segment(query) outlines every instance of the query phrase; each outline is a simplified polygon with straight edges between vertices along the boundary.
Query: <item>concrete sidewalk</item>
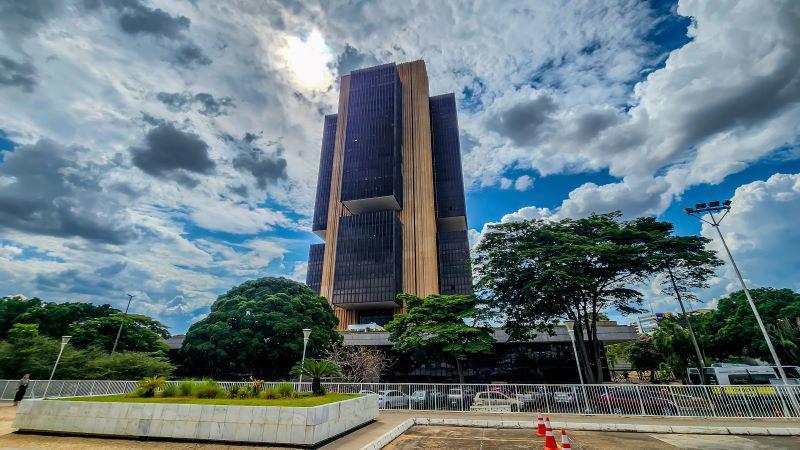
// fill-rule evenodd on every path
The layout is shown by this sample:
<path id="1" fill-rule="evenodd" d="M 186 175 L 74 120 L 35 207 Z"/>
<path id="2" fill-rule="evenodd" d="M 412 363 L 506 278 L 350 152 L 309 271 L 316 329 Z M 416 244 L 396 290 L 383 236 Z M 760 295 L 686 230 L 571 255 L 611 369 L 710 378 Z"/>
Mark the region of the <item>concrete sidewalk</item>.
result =
<path id="1" fill-rule="evenodd" d="M 655 433 L 773 435 L 800 435 L 800 419 L 717 419 L 701 418 L 613 416 L 552 415 L 550 419 L 554 428 L 564 427 L 570 430 L 607 431 L 621 431 Z M 479 427 L 514 428 L 535 427 L 536 415 L 529 413 L 469 413 L 422 411 L 381 411 L 378 419 L 371 424 L 353 432 L 322 447 L 324 449 L 360 449 L 369 445 L 405 422 L 412 419 L 411 424 L 422 425 L 449 425 Z"/>

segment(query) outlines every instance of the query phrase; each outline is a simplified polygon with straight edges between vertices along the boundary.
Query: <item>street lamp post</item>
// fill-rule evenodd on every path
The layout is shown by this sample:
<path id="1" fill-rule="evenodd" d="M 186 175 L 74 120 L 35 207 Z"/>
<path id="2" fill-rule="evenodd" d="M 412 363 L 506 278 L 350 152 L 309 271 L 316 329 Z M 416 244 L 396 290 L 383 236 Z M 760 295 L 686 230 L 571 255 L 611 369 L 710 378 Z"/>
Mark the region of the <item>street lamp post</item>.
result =
<path id="1" fill-rule="evenodd" d="M 311 329 L 307 328 L 303 328 L 303 350 L 301 362 L 301 368 L 299 382 L 299 388 L 302 389 L 302 384 L 304 363 L 306 353 L 306 349 L 310 334 L 311 334 Z"/>
<path id="2" fill-rule="evenodd" d="M 782 380 L 785 385 L 789 384 L 785 372 L 754 302 L 722 234 L 719 227 L 721 222 L 731 210 L 731 201 L 726 199 L 721 205 L 719 201 L 714 201 L 696 204 L 694 208 L 684 208 L 685 212 L 690 215 L 715 228 L 726 252 L 729 260 L 738 278 L 747 299 L 756 319 Z M 708 213 L 711 220 L 709 221 L 697 214 Z M 713 215 L 725 211 L 719 219 Z"/>
<path id="3" fill-rule="evenodd" d="M 564 323 L 570 338 L 576 362 L 576 366 L 578 373 L 581 386 L 581 390 L 584 401 L 586 412 L 589 408 L 588 399 L 586 398 L 586 394 L 584 386 L 584 381 L 582 373 L 580 361 L 578 355 L 575 337 L 574 326 L 574 322 L 568 321 Z"/>
<path id="4" fill-rule="evenodd" d="M 62 338 L 59 352 L 55 363 L 49 379 L 42 398 L 46 398 L 47 393 L 49 389 L 50 384 L 52 380 L 61 356 L 63 352 L 71 337 L 72 336 L 62 336 Z"/>
<path id="5" fill-rule="evenodd" d="M 114 344 L 112 348 L 111 354 L 114 354 L 118 344 L 124 324 L 124 320 L 126 319 L 130 305 L 135 295 L 127 294 L 129 298 L 125 311 L 122 318 Z"/>

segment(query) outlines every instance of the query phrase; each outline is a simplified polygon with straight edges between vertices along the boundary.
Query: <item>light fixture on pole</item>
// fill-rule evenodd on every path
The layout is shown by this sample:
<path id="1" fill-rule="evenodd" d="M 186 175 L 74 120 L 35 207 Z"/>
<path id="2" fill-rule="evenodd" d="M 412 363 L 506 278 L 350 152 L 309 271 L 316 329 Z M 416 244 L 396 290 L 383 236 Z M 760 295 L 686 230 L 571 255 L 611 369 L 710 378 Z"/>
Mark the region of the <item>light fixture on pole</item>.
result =
<path id="1" fill-rule="evenodd" d="M 723 202 L 713 201 L 706 203 L 697 203 L 694 208 L 688 207 L 684 209 L 686 213 L 710 225 L 716 230 L 726 252 L 730 262 L 736 274 L 766 342 L 769 350 L 778 370 L 780 376 L 784 384 L 788 385 L 788 379 L 759 313 L 748 289 L 720 230 L 720 224 L 730 211 L 732 202 L 728 199 Z M 701 215 L 705 213 L 709 215 L 710 221 L 706 219 Z M 724 211 L 718 219 L 714 214 L 718 214 Z"/>
<path id="2" fill-rule="evenodd" d="M 126 295 L 130 298 L 128 302 L 119 327 L 117 335 L 112 348 L 111 354 L 114 354 L 118 344 L 121 334 L 123 328 L 124 322 L 127 316 L 129 308 L 134 297 L 134 295 L 128 294 Z"/>
<path id="3" fill-rule="evenodd" d="M 46 398 L 49 387 L 52 380 L 58 364 L 60 360 L 62 354 L 66 346 L 71 338 L 71 336 L 62 336 L 62 338 L 59 352 L 55 363 L 49 379 L 44 392 L 43 397 Z"/>
<path id="4" fill-rule="evenodd" d="M 311 329 L 307 328 L 302 329 L 303 335 L 303 350 L 301 362 L 301 367 L 299 383 L 299 388 L 302 388 L 302 383 L 304 363 L 306 353 L 306 349 L 310 334 L 311 334 Z"/>

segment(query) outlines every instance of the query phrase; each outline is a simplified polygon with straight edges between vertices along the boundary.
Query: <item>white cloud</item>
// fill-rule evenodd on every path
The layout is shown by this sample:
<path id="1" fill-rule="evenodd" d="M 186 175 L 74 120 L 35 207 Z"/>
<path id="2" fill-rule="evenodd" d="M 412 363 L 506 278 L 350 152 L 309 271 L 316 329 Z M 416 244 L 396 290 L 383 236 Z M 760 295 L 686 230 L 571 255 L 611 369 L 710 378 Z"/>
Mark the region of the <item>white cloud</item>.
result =
<path id="1" fill-rule="evenodd" d="M 520 191 L 525 191 L 533 187 L 534 181 L 532 177 L 528 175 L 522 175 L 515 180 L 514 185 L 515 190 Z"/>

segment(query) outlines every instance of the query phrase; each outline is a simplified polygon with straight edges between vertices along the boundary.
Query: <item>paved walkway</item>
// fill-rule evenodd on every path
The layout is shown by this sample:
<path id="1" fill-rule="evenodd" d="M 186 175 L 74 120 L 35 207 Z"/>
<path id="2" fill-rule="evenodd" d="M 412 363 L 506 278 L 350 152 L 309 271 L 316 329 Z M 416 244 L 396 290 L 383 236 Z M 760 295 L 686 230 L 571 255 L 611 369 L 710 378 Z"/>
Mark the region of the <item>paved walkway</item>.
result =
<path id="1" fill-rule="evenodd" d="M 160 448 L 173 450 L 194 449 L 231 449 L 265 448 L 231 445 L 172 442 L 54 436 L 12 433 L 11 425 L 17 408 L 0 405 L 0 449 L 17 448 L 49 448 L 72 449 L 97 448 L 122 449 L 145 448 Z M 334 449 L 359 449 L 385 434 L 409 418 L 420 417 L 435 419 L 491 420 L 520 421 L 535 421 L 535 415 L 529 413 L 505 414 L 491 414 L 413 411 L 381 411 L 379 418 L 374 422 L 342 437 L 322 447 L 327 450 Z M 620 423 L 650 425 L 669 425 L 776 428 L 800 428 L 800 419 L 717 419 L 634 417 L 555 415 L 550 417 L 553 422 L 594 423 L 603 424 Z M 593 433 L 597 435 L 620 435 L 622 440 L 629 439 L 637 433 Z M 418 426 L 413 429 L 428 428 L 454 428 L 452 427 L 422 427 Z M 491 435 L 492 431 L 479 431 L 484 435 Z M 716 440 L 724 436 L 714 436 Z M 658 435 L 662 436 L 678 436 L 676 435 Z M 522 433 L 529 430 L 518 430 Z M 794 447 L 800 448 L 800 444 Z"/>
<path id="2" fill-rule="evenodd" d="M 792 450 L 800 447 L 800 439 L 795 437 L 755 436 L 726 436 L 601 432 L 576 431 L 570 433 L 573 450 L 609 450 L 630 449 L 667 450 L 688 449 L 719 450 L 758 450 L 767 448 L 777 450 Z M 406 450 L 426 448 L 470 450 L 488 450 L 533 449 L 540 450 L 544 444 L 544 438 L 537 437 L 533 429 L 506 429 L 435 426 L 415 426 L 383 448 L 387 450 Z"/>

